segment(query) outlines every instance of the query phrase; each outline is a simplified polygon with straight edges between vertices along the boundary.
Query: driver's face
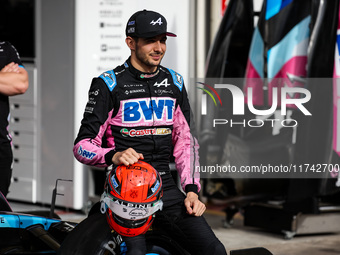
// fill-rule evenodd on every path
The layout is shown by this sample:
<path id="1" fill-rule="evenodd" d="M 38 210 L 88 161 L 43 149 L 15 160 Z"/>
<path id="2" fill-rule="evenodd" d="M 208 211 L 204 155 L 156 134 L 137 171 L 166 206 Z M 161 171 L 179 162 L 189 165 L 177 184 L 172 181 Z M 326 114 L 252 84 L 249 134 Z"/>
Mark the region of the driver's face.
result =
<path id="1" fill-rule="evenodd" d="M 160 64 L 163 57 L 166 51 L 166 42 L 167 38 L 165 34 L 164 34 L 149 38 L 139 38 L 136 44 L 135 50 L 136 60 L 140 66 L 144 69 L 143 71 L 152 72 L 156 70 L 158 65 Z"/>

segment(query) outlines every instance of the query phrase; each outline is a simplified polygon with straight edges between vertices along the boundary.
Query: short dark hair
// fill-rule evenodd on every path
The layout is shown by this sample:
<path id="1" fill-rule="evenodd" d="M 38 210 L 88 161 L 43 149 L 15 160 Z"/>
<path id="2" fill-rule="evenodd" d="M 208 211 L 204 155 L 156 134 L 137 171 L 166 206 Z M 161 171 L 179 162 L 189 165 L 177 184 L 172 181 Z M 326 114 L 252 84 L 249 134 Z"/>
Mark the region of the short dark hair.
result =
<path id="1" fill-rule="evenodd" d="M 132 39 L 137 43 L 138 43 L 139 37 L 137 37 L 133 36 Z"/>

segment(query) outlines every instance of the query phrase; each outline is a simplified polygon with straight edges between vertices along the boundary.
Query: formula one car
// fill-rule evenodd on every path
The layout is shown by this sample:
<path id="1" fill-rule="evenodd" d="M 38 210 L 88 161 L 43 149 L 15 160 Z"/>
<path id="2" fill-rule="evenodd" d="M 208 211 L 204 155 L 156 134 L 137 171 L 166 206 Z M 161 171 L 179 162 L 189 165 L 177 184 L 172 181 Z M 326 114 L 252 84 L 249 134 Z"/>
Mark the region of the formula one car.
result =
<path id="1" fill-rule="evenodd" d="M 91 210 L 88 217 L 79 224 L 60 220 L 59 216 L 54 213 L 54 205 L 52 204 L 50 212 L 46 211 L 34 211 L 33 214 L 13 212 L 8 202 L 0 191 L 0 254 L 7 255 L 59 254 L 64 255 L 72 254 L 81 255 L 85 254 L 98 255 L 110 254 L 125 255 L 127 250 L 125 244 L 122 240 L 121 236 L 110 229 L 106 221 L 105 215 L 101 214 L 98 209 L 96 204 Z M 148 231 L 146 235 L 147 245 L 147 255 L 191 255 L 185 249 L 182 242 L 175 235 L 171 235 L 161 230 L 154 229 Z M 272 255 L 269 251 L 262 247 L 247 249 L 230 251 L 230 255 Z M 53 197 L 52 201 L 55 201 L 56 192 Z"/>

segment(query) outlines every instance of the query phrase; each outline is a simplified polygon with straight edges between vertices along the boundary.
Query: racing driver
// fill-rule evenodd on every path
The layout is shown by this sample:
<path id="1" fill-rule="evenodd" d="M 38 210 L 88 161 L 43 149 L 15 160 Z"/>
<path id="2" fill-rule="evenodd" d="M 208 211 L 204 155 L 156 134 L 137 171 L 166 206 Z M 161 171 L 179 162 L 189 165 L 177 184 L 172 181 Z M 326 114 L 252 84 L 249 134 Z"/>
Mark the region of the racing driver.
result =
<path id="1" fill-rule="evenodd" d="M 161 14 L 152 11 L 142 10 L 133 14 L 128 21 L 126 28 L 126 43 L 131 51 L 131 55 L 124 64 L 106 72 L 93 79 L 89 93 L 89 97 L 79 132 L 74 144 L 73 152 L 78 161 L 88 165 L 99 167 L 108 167 L 121 164 L 130 165 L 140 160 L 144 161 L 152 165 L 161 175 L 163 184 L 163 216 L 172 220 L 172 226 L 177 234 L 185 236 L 186 248 L 193 254 L 226 254 L 225 248 L 212 231 L 202 215 L 205 210 L 205 206 L 198 198 L 198 193 L 200 189 L 199 177 L 194 176 L 195 163 L 198 166 L 198 145 L 190 130 L 190 107 L 182 76 L 176 72 L 160 65 L 166 51 L 166 43 L 167 37 L 176 37 L 174 33 L 167 32 L 167 21 Z M 146 254 L 145 234 L 133 237 L 122 236 L 128 247 L 128 254 Z M 170 172 L 169 163 L 173 155 L 184 193 L 179 190 Z"/>

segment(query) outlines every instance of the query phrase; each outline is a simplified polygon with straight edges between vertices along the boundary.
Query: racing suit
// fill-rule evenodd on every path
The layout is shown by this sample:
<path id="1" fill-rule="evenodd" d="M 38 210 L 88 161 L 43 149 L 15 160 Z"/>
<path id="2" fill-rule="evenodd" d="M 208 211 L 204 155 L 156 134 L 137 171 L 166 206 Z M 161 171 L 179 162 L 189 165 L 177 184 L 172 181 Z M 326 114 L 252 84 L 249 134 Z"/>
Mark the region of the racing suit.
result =
<path id="1" fill-rule="evenodd" d="M 197 193 L 200 189 L 199 176 L 194 175 L 195 165 L 198 165 L 198 142 L 191 133 L 190 126 L 190 107 L 182 76 L 175 72 L 160 65 L 154 73 L 143 73 L 133 67 L 129 58 L 124 64 L 93 79 L 89 93 L 89 97 L 79 132 L 73 150 L 75 157 L 81 162 L 88 165 L 99 167 L 107 167 L 112 165 L 112 157 L 116 152 L 125 150 L 131 147 L 138 153 L 142 153 L 145 161 L 152 165 L 160 174 L 162 178 L 163 196 L 163 212 L 167 218 L 176 219 L 173 225 L 180 226 L 175 231 L 181 232 L 190 239 L 191 247 L 196 247 L 195 254 L 225 254 L 226 253 L 214 253 L 212 247 L 224 247 L 218 240 L 203 217 L 188 216 L 185 212 L 184 202 L 185 196 L 177 187 L 170 173 L 169 163 L 173 154 L 183 190 Z M 127 244 L 129 254 L 145 254 L 145 239 L 144 235 L 129 238 L 122 237 Z"/>
<path id="2" fill-rule="evenodd" d="M 171 155 L 175 157 L 176 167 L 180 177 L 183 190 L 198 192 L 200 188 L 199 178 L 193 178 L 194 164 L 198 165 L 198 141 L 190 134 L 190 108 L 182 77 L 172 70 L 159 66 L 154 74 L 143 74 L 131 65 L 128 59 L 124 64 L 111 71 L 105 72 L 98 78 L 93 79 L 89 94 L 89 100 L 86 106 L 83 121 L 73 150 L 76 159 L 85 164 L 98 167 L 107 167 L 112 165 L 112 157 L 118 151 L 123 151 L 131 147 L 144 156 L 144 160 L 160 172 L 168 172 Z"/>
<path id="3" fill-rule="evenodd" d="M 6 198 L 10 184 L 12 173 L 12 167 L 13 157 L 11 145 L 12 138 L 8 132 L 9 120 L 9 97 L 6 95 L 0 93 L 0 190 Z M 18 54 L 17 50 L 8 42 L 0 42 L 0 70 L 8 64 L 12 62 L 16 63 L 23 68 L 23 66 Z"/>

